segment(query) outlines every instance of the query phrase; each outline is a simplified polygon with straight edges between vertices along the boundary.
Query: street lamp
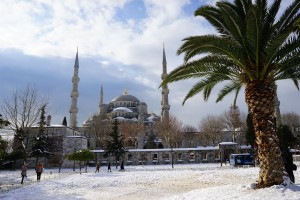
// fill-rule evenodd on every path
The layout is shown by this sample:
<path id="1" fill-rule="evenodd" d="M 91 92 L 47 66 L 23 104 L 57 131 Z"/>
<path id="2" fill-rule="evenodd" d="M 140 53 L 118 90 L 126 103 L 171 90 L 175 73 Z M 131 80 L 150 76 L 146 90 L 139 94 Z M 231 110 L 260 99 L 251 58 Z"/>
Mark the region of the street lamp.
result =
<path id="1" fill-rule="evenodd" d="M 75 159 L 73 162 L 73 171 L 75 171 Z M 73 153 L 75 153 L 76 152 L 76 148 L 75 147 Z"/>

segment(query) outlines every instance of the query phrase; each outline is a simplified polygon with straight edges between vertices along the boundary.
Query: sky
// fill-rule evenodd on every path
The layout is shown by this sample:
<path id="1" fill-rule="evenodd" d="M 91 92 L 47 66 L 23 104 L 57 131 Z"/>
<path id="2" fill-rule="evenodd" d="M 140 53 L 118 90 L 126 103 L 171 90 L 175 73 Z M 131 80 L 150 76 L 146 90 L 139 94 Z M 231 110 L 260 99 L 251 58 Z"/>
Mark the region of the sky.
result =
<path id="1" fill-rule="evenodd" d="M 48 200 L 57 199 L 62 200 L 66 199 L 89 200 L 112 200 L 116 199 L 129 200 L 145 199 L 150 200 L 206 200 L 210 199 L 227 200 L 264 200 L 268 199 L 277 200 L 299 200 L 300 188 L 300 171 L 294 171 L 295 179 L 295 183 L 287 186 L 277 185 L 268 188 L 260 189 L 253 189 L 258 175 L 259 167 L 247 167 L 233 168 L 227 164 L 220 167 L 220 163 L 206 164 L 201 164 L 189 164 L 175 165 L 173 170 L 170 165 L 125 166 L 125 172 L 121 172 L 112 167 L 112 173 L 108 173 L 106 166 L 100 166 L 100 173 L 94 173 L 95 168 L 88 168 L 87 173 L 79 174 L 78 167 L 74 173 L 69 169 L 63 169 L 61 174 L 58 174 L 58 169 L 47 169 L 42 173 L 40 182 L 36 182 L 36 174 L 33 168 L 28 171 L 22 187 L 20 183 L 20 170 L 12 171 L 1 171 L 0 175 L 0 179 L 3 184 L 0 190 L 0 198 L 7 200 Z M 8 185 L 9 191 L 1 192 L 7 187 Z M 15 187 L 12 190 L 10 186 Z M 299 168 L 299 162 L 297 164 Z"/>
<path id="2" fill-rule="evenodd" d="M 147 103 L 149 112 L 153 112 L 160 115 L 161 109 L 161 90 L 159 86 L 161 82 L 163 44 L 165 48 L 167 61 L 167 70 L 171 71 L 183 63 L 182 57 L 175 54 L 182 43 L 182 39 L 189 36 L 215 33 L 214 29 L 202 18 L 193 16 L 194 11 L 200 6 L 206 4 L 214 5 L 215 0 L 166 0 L 162 1 L 154 0 L 87 0 L 83 1 L 69 0 L 62 1 L 58 0 L 11 0 L 9 1 L 0 1 L 0 84 L 0 106 L 4 98 L 9 98 L 14 90 L 23 88 L 28 84 L 35 85 L 41 95 L 49 99 L 49 109 L 48 114 L 52 114 L 52 123 L 61 124 L 64 116 L 66 116 L 69 124 L 69 110 L 71 102 L 72 79 L 76 52 L 78 46 L 79 62 L 79 77 L 78 120 L 79 126 L 92 114 L 97 112 L 100 99 L 100 88 L 102 83 L 104 90 L 104 102 L 108 103 L 114 98 L 122 94 L 126 88 L 128 93 Z M 198 127 L 199 122 L 208 115 L 219 115 L 228 110 L 233 101 L 233 96 L 228 96 L 221 102 L 216 104 L 215 102 L 219 87 L 213 91 L 209 100 L 205 102 L 200 94 L 190 99 L 182 106 L 183 99 L 195 82 L 191 80 L 169 84 L 169 101 L 171 108 L 170 113 L 178 117 L 184 124 Z M 300 99 L 300 94 L 290 81 L 283 81 L 278 83 L 278 95 L 281 102 L 281 112 L 295 112 L 300 114 L 298 103 Z M 246 113 L 247 109 L 243 92 L 241 92 L 237 104 L 242 112 Z M 282 4 L 282 8 L 291 3 L 291 0 L 285 0 Z"/>

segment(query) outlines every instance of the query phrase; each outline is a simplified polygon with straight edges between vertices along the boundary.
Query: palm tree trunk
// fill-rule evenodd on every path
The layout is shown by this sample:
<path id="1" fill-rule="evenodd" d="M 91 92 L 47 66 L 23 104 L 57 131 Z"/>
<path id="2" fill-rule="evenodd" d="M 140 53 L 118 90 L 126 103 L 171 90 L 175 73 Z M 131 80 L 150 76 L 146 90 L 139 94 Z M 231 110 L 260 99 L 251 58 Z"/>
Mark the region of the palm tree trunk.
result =
<path id="1" fill-rule="evenodd" d="M 275 91 L 272 83 L 268 82 L 264 82 L 255 82 L 249 83 L 246 87 L 246 101 L 250 110 L 254 128 L 255 130 L 256 142 L 258 146 L 258 155 L 260 168 L 258 181 L 257 188 L 261 188 L 268 187 L 274 185 L 282 184 L 285 171 L 278 140 L 276 132 L 276 126 L 274 114 L 274 107 Z"/>

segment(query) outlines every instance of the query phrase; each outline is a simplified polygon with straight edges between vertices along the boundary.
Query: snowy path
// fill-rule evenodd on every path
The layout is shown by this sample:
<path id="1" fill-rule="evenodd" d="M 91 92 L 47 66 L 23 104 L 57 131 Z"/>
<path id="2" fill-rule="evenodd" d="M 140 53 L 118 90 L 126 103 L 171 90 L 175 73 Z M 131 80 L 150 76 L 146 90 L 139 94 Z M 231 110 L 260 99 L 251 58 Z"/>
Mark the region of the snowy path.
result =
<path id="1" fill-rule="evenodd" d="M 296 184 L 289 187 L 275 186 L 266 189 L 254 190 L 249 187 L 251 183 L 254 183 L 258 175 L 258 168 L 234 168 L 227 166 L 220 167 L 218 164 L 196 164 L 192 165 L 176 165 L 174 169 L 167 165 L 153 166 L 138 166 L 126 167 L 126 172 L 120 172 L 116 170 L 111 173 L 106 172 L 106 168 L 102 167 L 99 173 L 94 173 L 94 168 L 90 168 L 88 173 L 81 174 L 68 171 L 61 174 L 54 173 L 50 175 L 46 172 L 42 181 L 38 183 L 34 181 L 17 189 L 6 192 L 0 194 L 0 199 L 20 199 L 36 200 L 41 199 L 45 200 L 52 199 L 74 199 L 78 200 L 91 199 L 111 200 L 116 199 L 128 200 L 143 199 L 152 200 L 167 199 L 171 200 L 196 199 L 270 199 L 278 200 L 286 199 L 293 200 L 300 199 L 300 175 L 299 171 L 295 171 Z M 35 178 L 34 173 L 30 178 Z M 5 177 L 1 173 L 0 178 Z"/>

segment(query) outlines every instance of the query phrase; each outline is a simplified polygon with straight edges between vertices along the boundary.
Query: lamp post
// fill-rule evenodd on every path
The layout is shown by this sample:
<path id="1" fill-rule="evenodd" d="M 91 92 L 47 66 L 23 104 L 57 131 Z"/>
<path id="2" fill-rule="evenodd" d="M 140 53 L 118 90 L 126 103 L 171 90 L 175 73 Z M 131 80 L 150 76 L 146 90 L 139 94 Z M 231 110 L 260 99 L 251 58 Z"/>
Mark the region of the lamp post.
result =
<path id="1" fill-rule="evenodd" d="M 73 162 L 73 171 L 75 171 L 75 159 Z M 75 147 L 73 152 L 75 153 L 76 152 L 76 148 Z"/>

